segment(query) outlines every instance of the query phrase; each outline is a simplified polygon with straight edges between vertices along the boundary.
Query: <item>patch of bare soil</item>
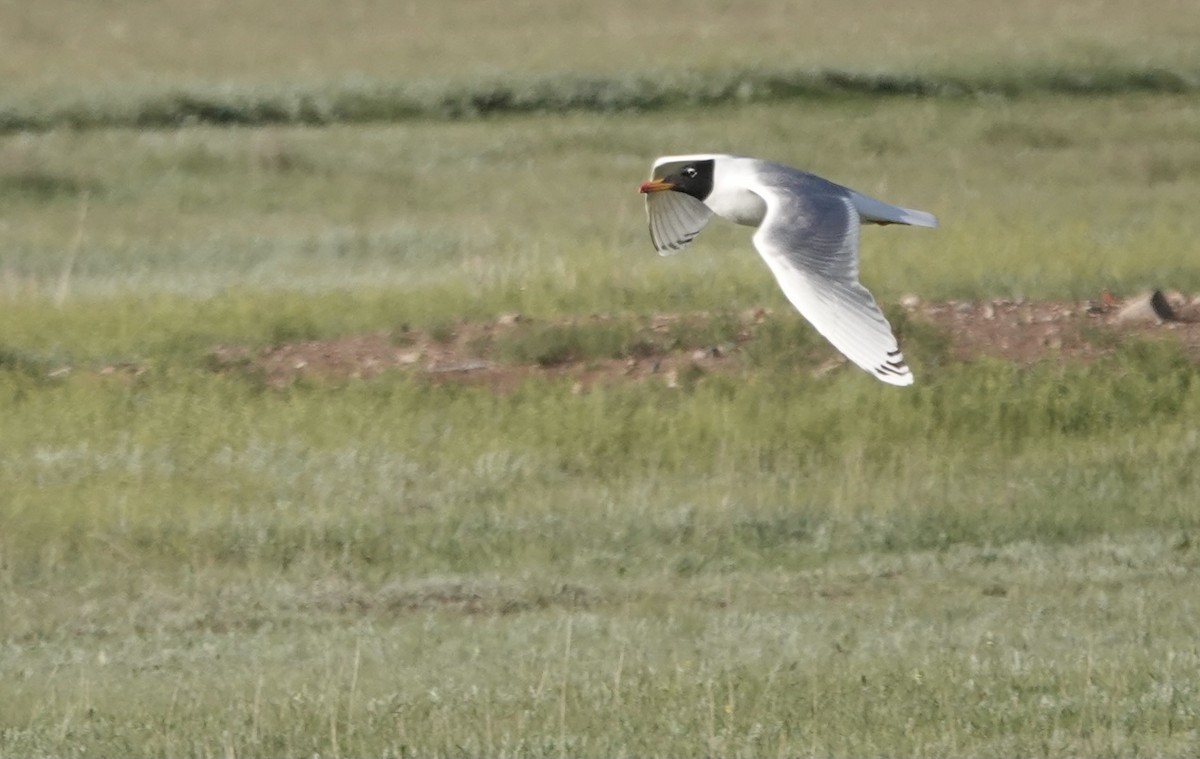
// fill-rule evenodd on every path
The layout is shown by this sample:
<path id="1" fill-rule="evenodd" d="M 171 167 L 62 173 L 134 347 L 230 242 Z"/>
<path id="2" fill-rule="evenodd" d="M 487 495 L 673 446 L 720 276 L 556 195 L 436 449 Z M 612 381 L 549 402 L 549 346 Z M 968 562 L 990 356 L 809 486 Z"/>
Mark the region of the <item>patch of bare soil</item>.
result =
<path id="1" fill-rule="evenodd" d="M 499 391 L 510 390 L 528 377 L 570 377 L 578 390 L 592 385 L 655 378 L 673 387 L 690 374 L 733 370 L 743 363 L 743 352 L 770 311 L 758 309 L 742 314 L 736 340 L 724 345 L 698 345 L 650 351 L 633 350 L 627 359 L 565 359 L 561 361 L 518 363 L 503 360 L 487 348 L 498 338 L 538 326 L 514 313 L 490 323 L 460 323 L 451 334 L 419 332 L 359 334 L 335 339 L 291 342 L 259 350 L 233 345 L 216 346 L 210 356 L 217 371 L 259 371 L 271 386 L 284 387 L 301 378 L 342 381 L 372 378 L 384 372 L 402 372 L 425 377 L 430 381 L 481 384 Z M 986 356 L 1028 365 L 1043 360 L 1089 362 L 1113 352 L 1123 340 L 1130 338 L 1177 340 L 1188 354 L 1200 363 L 1200 297 L 1153 291 L 1122 301 L 1106 293 L 1088 302 L 1004 300 L 925 303 L 913 295 L 901 300 L 910 321 L 934 327 L 948 337 L 951 356 L 963 362 Z M 847 364 L 831 347 L 824 361 L 819 356 L 811 371 L 820 376 Z M 697 315 L 655 315 L 647 329 L 652 333 L 666 333 L 674 323 Z"/>

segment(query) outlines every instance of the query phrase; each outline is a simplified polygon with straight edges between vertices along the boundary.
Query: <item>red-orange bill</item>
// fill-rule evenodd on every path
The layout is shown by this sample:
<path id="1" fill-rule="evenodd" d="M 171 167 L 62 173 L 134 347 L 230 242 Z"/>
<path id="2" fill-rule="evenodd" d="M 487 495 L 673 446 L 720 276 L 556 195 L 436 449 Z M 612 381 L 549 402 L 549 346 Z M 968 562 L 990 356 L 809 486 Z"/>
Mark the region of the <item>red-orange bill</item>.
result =
<path id="1" fill-rule="evenodd" d="M 643 194 L 657 192 L 666 191 L 674 189 L 674 185 L 657 179 L 647 181 L 642 183 L 639 188 L 639 192 Z"/>

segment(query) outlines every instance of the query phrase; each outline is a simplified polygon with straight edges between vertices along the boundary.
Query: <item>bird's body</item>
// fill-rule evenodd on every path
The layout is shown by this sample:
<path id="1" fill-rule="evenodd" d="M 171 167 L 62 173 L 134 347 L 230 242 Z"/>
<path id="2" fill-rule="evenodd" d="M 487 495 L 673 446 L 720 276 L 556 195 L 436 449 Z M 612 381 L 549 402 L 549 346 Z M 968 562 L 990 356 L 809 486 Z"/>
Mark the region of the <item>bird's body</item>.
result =
<path id="1" fill-rule="evenodd" d="M 894 385 L 912 385 L 913 377 L 887 321 L 875 301 L 858 280 L 859 225 L 863 223 L 894 224 L 937 227 L 934 215 L 884 203 L 812 174 L 769 161 L 717 154 L 660 157 L 654 164 L 651 177 L 639 190 L 647 195 L 647 209 L 652 240 L 659 253 L 671 253 L 689 244 L 714 214 L 739 224 L 758 227 L 752 242 L 777 279 L 786 296 L 807 320 L 850 360 L 879 379 Z"/>

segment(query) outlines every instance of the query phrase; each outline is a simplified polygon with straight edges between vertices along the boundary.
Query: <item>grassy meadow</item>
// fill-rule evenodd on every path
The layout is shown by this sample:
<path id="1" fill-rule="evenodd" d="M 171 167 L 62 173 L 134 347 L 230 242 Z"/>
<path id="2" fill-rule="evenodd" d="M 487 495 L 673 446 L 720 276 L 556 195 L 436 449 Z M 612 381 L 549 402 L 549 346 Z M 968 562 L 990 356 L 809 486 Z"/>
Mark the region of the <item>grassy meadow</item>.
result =
<path id="1" fill-rule="evenodd" d="M 967 14 L 956 0 L 932 0 L 909 6 L 881 3 L 851 8 L 832 0 L 752 0 L 736 5 L 718 0 L 697 0 L 683 13 L 678 6 L 619 0 L 605 2 L 520 0 L 501 6 L 477 0 L 448 3 L 351 0 L 334 9 L 320 0 L 296 0 L 285 7 L 262 0 L 234 3 L 224 0 L 165 0 L 151 4 L 130 0 L 83 5 L 67 0 L 46 0 L 32 5 L 6 0 L 0 78 L 8 92 L 24 97 L 180 87 L 326 84 L 354 80 L 462 80 L 479 77 L 573 73 L 592 76 L 749 67 L 803 67 L 874 71 L 962 73 L 1015 66 L 1049 68 L 1147 66 L 1196 70 L 1200 63 L 1200 18 L 1189 0 L 1160 0 L 1151 10 L 1123 0 L 1073 0 L 1052 4 L 1021 0 L 999 5 L 973 2 Z"/>
<path id="2" fill-rule="evenodd" d="M 1199 292 L 1200 101 L 1194 94 L 1133 91 L 1063 97 L 1033 86 L 1004 97 L 831 96 L 533 113 L 229 126 L 136 127 L 138 110 L 164 92 L 189 89 L 240 98 L 383 81 L 437 94 L 483 81 L 648 81 L 661 74 L 816 69 L 1015 82 L 1049 70 L 1069 77 L 1200 71 L 1200 14 L 1188 3 L 1093 2 L 887 5 L 847 14 L 843 3 L 696 3 L 686 15 L 640 3 L 372 3 L 198 3 L 1 4 L 0 113 L 40 119 L 66 104 L 134 115 L 124 127 L 11 129 L 0 134 L 0 756 L 1194 756 L 1200 749 L 1200 423 L 1198 369 L 1174 343 L 1112 336 L 1113 353 L 1093 363 L 955 360 L 942 333 L 897 309 L 901 297 L 1075 299 L 1161 287 Z M 636 188 L 655 156 L 706 149 L 785 160 L 886 200 L 939 214 L 941 229 L 865 228 L 862 277 L 896 321 L 918 384 L 898 391 L 848 367 L 814 377 L 827 348 L 788 307 L 742 229 L 715 222 L 686 254 L 654 256 Z M 536 332 L 597 360 L 628 352 L 626 326 L 666 312 L 697 315 L 700 344 L 723 342 L 740 312 L 770 309 L 738 371 L 580 388 L 553 376 L 531 377 L 505 392 L 391 371 L 369 379 L 304 379 L 276 388 L 254 370 L 214 366 L 213 349 L 382 333 L 401 344 L 410 329 L 444 333 L 518 312 L 537 325 L 579 319 L 574 329 Z M 499 346 L 510 361 L 536 362 L 546 343 Z"/>

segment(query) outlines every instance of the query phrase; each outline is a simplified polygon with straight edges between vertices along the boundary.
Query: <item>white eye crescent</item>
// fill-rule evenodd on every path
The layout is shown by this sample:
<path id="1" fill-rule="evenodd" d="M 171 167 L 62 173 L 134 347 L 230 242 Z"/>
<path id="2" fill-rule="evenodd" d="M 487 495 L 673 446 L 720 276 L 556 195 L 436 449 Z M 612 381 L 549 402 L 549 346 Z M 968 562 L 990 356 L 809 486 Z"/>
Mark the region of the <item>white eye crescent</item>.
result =
<path id="1" fill-rule="evenodd" d="M 697 170 L 693 167 L 685 167 L 681 172 L 682 175 L 689 178 L 694 178 L 697 174 Z"/>

